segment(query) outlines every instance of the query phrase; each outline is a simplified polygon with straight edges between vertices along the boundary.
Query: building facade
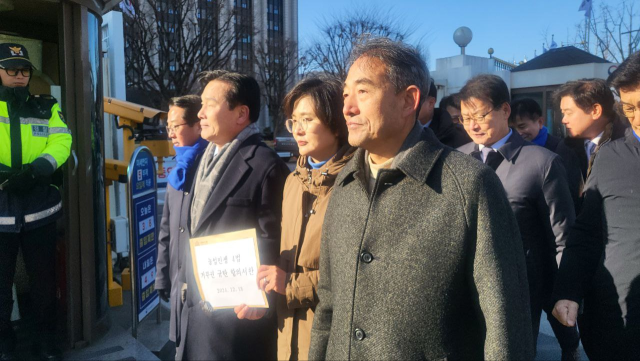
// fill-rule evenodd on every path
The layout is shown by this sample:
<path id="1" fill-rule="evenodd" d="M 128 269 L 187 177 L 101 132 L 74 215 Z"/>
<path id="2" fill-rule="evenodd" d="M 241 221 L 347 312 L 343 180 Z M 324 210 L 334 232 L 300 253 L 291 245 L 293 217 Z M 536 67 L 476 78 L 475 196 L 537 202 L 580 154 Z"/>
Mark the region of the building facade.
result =
<path id="1" fill-rule="evenodd" d="M 551 49 L 536 57 L 519 65 L 512 64 L 493 57 L 482 57 L 461 54 L 436 60 L 436 70 L 431 72 L 438 89 L 438 102 L 444 96 L 459 92 L 466 82 L 473 77 L 480 74 L 494 74 L 500 76 L 510 89 L 512 99 L 531 98 L 537 101 L 543 111 L 547 127 L 553 135 L 565 136 L 565 130 L 561 122 L 561 114 L 553 102 L 552 95 L 557 88 L 568 81 L 586 78 L 597 78 L 606 79 L 617 65 L 572 46 L 564 46 Z"/>
<path id="2" fill-rule="evenodd" d="M 279 53 L 284 51 L 285 44 L 294 44 L 297 54 L 298 34 L 298 0 L 188 0 L 186 5 L 180 0 L 138 0 L 134 3 L 137 12 L 129 17 L 143 16 L 147 19 L 145 23 L 146 34 L 132 34 L 132 27 L 125 22 L 125 54 L 127 66 L 127 100 L 134 102 L 166 109 L 166 104 L 145 104 L 149 92 L 139 90 L 139 82 L 160 83 L 158 92 L 163 94 L 176 93 L 185 88 L 183 79 L 176 78 L 175 74 L 181 74 L 183 78 L 197 75 L 201 71 L 221 68 L 250 74 L 260 81 L 265 59 L 256 59 L 258 53 L 264 51 L 268 52 L 267 61 L 276 62 L 280 61 Z M 141 63 L 149 60 L 140 59 L 141 55 L 136 52 L 141 44 L 132 44 L 143 36 L 149 36 L 147 42 L 151 48 L 148 67 L 141 75 Z M 258 126 L 265 128 L 271 125 L 266 98 L 263 98 L 263 106 Z M 294 76 L 287 86 L 291 87 L 297 80 Z M 178 67 L 190 67 L 185 70 Z M 197 57 L 195 51 L 201 52 Z M 162 81 L 157 81 L 161 75 Z"/>

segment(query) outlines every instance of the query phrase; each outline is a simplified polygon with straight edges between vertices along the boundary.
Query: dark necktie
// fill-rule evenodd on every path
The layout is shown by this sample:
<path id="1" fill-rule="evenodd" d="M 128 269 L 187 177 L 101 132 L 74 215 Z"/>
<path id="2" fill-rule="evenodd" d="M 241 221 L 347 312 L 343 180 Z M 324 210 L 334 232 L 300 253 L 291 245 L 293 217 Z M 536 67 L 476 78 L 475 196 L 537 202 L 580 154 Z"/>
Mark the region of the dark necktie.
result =
<path id="1" fill-rule="evenodd" d="M 494 150 L 491 150 L 487 155 L 486 161 L 485 163 L 495 171 L 497 169 L 504 159 L 504 158 L 501 153 Z"/>

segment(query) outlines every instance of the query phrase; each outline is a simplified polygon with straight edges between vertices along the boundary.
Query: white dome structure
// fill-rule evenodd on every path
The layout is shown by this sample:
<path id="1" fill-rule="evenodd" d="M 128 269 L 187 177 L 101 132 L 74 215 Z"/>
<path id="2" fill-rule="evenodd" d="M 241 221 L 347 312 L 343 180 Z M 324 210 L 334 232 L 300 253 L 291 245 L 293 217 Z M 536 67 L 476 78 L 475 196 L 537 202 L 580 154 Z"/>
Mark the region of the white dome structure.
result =
<path id="1" fill-rule="evenodd" d="M 461 54 L 465 56 L 465 48 L 471 41 L 473 37 L 473 33 L 472 33 L 471 29 L 465 26 L 462 26 L 455 30 L 453 37 L 454 42 L 461 48 Z"/>

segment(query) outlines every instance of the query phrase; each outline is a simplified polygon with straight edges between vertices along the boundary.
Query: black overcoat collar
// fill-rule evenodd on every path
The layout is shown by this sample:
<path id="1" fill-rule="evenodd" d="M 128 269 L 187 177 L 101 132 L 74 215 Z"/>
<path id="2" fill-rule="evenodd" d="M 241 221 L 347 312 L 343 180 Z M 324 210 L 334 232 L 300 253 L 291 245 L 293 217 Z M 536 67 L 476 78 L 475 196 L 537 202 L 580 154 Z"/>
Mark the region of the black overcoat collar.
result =
<path id="1" fill-rule="evenodd" d="M 205 205 L 198 223 L 195 228 L 191 230 L 191 235 L 197 235 L 204 222 L 210 222 L 210 217 L 221 205 L 225 203 L 229 195 L 241 181 L 245 175 L 252 169 L 247 161 L 253 157 L 261 141 L 261 136 L 257 134 L 246 139 L 241 145 L 238 151 L 233 157 L 210 196 Z M 197 181 L 195 180 L 192 182 L 191 191 L 193 195 Z"/>

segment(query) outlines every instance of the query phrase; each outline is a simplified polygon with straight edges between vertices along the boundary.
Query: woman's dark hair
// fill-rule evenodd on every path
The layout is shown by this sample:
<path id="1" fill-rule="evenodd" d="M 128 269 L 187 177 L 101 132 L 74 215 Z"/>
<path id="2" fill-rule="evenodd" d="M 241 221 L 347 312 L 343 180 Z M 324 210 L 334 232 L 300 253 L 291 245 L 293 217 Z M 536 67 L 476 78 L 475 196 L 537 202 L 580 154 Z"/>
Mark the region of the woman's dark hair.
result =
<path id="1" fill-rule="evenodd" d="M 640 50 L 631 55 L 621 64 L 618 67 L 608 78 L 608 84 L 619 92 L 620 89 L 627 90 L 634 90 L 640 87 Z"/>
<path id="2" fill-rule="evenodd" d="M 234 109 L 237 105 L 246 105 L 249 109 L 249 118 L 251 123 L 257 122 L 260 114 L 261 100 L 260 88 L 258 82 L 252 77 L 248 75 L 224 70 L 214 70 L 200 73 L 198 77 L 199 82 L 204 88 L 212 81 L 216 80 L 224 82 L 230 85 L 230 89 L 227 93 L 225 98 L 229 105 L 230 109 Z"/>
<path id="3" fill-rule="evenodd" d="M 343 87 L 341 82 L 336 77 L 328 75 L 319 75 L 321 76 L 308 77 L 297 83 L 294 87 L 285 97 L 283 102 L 284 114 L 288 117 L 292 116 L 296 102 L 303 97 L 308 96 L 312 99 L 316 116 L 325 125 L 334 133 L 338 134 L 339 145 L 341 146 L 347 142 L 348 132 L 345 119 L 342 111 L 343 107 Z"/>
<path id="4" fill-rule="evenodd" d="M 460 102 L 459 98 L 458 93 L 454 93 L 454 94 L 449 95 L 442 98 L 439 104 L 439 108 L 442 109 L 446 110 L 446 107 L 450 106 L 458 110 L 460 110 Z"/>
<path id="5" fill-rule="evenodd" d="M 171 98 L 168 103 L 169 108 L 174 106 L 186 110 L 183 117 L 189 126 L 192 126 L 200 121 L 198 114 L 201 108 L 201 104 L 202 102 L 200 97 L 196 95 L 184 95 L 186 96 L 175 97 Z"/>
<path id="6" fill-rule="evenodd" d="M 614 102 L 614 96 L 604 80 L 600 79 L 581 79 L 574 81 L 570 81 L 561 86 L 554 93 L 554 100 L 558 107 L 559 107 L 562 98 L 569 96 L 582 111 L 587 112 L 591 112 L 595 104 L 600 104 L 603 110 L 603 115 L 608 119 L 612 119 L 615 117 Z"/>
<path id="7" fill-rule="evenodd" d="M 540 106 L 534 99 L 528 98 L 523 98 L 515 100 L 511 103 L 511 114 L 509 119 L 510 123 L 516 121 L 516 117 L 527 118 L 531 120 L 536 121 L 542 116 L 542 111 Z"/>
<path id="8" fill-rule="evenodd" d="M 485 74 L 481 74 L 470 79 L 461 90 L 459 94 L 460 100 L 465 102 L 472 98 L 476 98 L 484 102 L 492 104 L 494 108 L 500 107 L 505 103 L 510 103 L 510 94 L 507 86 L 503 79 L 495 75 Z"/>

